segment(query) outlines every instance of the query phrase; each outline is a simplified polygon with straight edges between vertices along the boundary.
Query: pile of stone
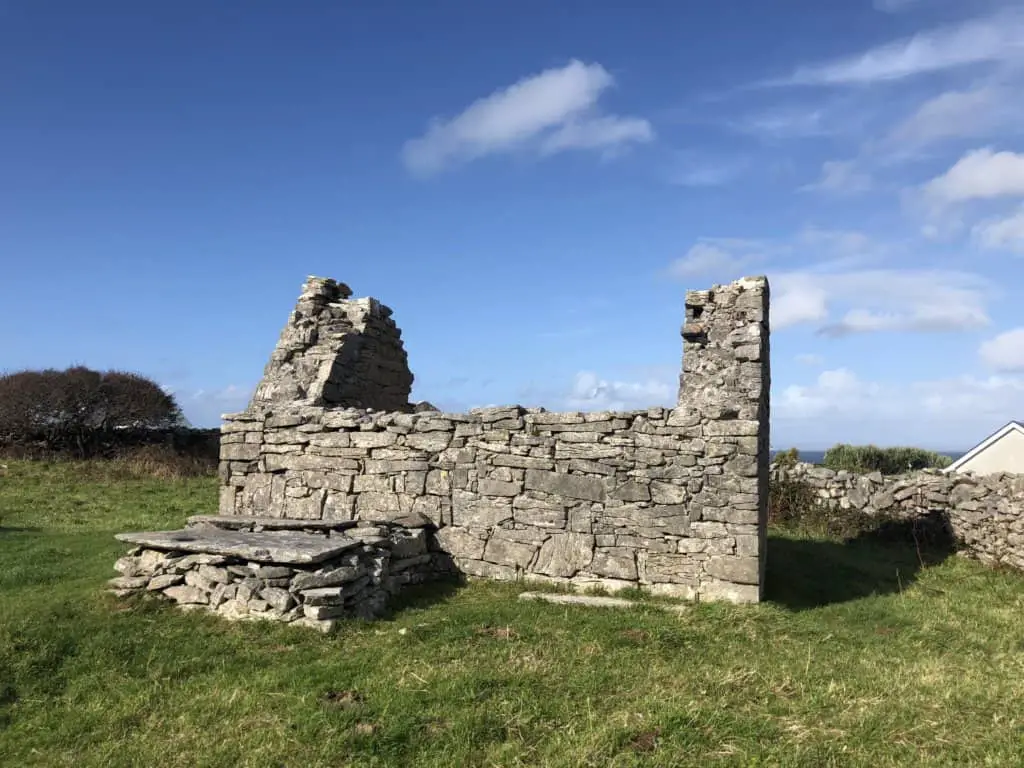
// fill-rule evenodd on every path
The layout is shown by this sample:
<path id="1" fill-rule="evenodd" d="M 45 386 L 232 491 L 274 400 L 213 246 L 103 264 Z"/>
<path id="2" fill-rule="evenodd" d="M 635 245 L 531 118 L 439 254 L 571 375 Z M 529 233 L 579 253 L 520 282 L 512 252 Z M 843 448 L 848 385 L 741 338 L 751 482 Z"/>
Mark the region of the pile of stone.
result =
<path id="1" fill-rule="evenodd" d="M 441 555 L 430 550 L 432 538 L 427 519 L 413 517 L 381 524 L 244 517 L 195 516 L 184 530 L 118 534 L 117 539 L 137 546 L 114 564 L 121 575 L 109 581 L 110 590 L 119 596 L 143 593 L 158 594 L 187 609 L 205 609 L 230 619 L 270 619 L 328 630 L 342 617 L 375 618 L 383 612 L 389 598 L 407 584 L 422 583 L 448 571 Z"/>

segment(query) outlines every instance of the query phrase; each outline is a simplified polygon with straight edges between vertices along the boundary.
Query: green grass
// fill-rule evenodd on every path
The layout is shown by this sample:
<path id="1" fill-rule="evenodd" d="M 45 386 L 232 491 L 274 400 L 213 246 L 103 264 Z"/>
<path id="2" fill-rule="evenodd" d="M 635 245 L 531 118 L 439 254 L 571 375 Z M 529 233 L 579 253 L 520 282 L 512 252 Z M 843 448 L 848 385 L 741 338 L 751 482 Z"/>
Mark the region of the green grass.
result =
<path id="1" fill-rule="evenodd" d="M 483 583 L 434 587 L 409 594 L 385 621 L 345 624 L 333 636 L 265 623 L 233 624 L 148 600 L 119 601 L 102 592 L 113 562 L 126 549 L 111 537 L 115 531 L 179 526 L 187 515 L 215 509 L 216 479 L 116 480 L 92 465 L 12 463 L 0 487 L 0 766 L 518 766 L 693 766 L 964 765 L 1013 766 L 1024 764 L 1024 576 L 998 572 L 955 557 L 922 569 L 913 548 L 861 540 L 848 543 L 773 533 L 769 551 L 769 602 L 758 606 L 700 605 L 680 617 L 650 608 L 622 612 L 517 602 L 517 585 Z"/>

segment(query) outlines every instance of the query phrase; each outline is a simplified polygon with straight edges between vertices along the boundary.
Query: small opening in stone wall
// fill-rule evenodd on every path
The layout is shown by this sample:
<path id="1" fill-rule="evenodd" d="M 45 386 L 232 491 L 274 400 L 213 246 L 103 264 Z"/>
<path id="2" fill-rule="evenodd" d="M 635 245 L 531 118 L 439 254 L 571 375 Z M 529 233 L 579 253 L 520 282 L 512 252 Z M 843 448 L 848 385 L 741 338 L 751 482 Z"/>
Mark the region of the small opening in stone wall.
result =
<path id="1" fill-rule="evenodd" d="M 692 318 L 696 320 L 701 318 L 704 312 L 704 306 L 691 306 Z"/>

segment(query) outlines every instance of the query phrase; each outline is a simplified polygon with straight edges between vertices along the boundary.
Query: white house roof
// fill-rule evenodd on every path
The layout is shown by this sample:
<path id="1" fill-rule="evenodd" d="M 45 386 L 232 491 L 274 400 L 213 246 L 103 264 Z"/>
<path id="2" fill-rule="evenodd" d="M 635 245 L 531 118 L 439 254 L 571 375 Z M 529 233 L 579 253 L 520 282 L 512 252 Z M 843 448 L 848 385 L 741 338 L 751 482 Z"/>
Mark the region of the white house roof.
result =
<path id="1" fill-rule="evenodd" d="M 945 472 L 950 472 L 955 471 L 961 466 L 983 452 L 990 446 L 1006 435 L 1012 432 L 1017 432 L 1024 435 L 1024 423 L 1012 421 L 988 437 L 943 470 Z"/>

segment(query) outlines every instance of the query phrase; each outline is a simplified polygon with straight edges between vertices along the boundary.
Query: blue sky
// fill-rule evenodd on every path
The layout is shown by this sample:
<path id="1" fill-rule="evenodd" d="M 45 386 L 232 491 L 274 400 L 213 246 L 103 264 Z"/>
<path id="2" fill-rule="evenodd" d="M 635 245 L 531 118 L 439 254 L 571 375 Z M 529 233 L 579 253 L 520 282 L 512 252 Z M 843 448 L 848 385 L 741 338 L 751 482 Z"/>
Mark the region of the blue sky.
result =
<path id="1" fill-rule="evenodd" d="M 749 274 L 768 274 L 773 286 L 773 444 L 817 448 L 844 441 L 965 449 L 1024 410 L 1024 6 L 983 0 L 740 0 L 628 3 L 504 3 L 49 2 L 0 0 L 0 367 L 9 370 L 76 364 L 139 371 L 173 390 L 193 423 L 208 426 L 245 405 L 307 274 L 332 276 L 394 307 L 416 377 L 414 396 L 448 409 L 513 402 L 559 409 L 637 408 L 675 402 L 684 293 Z"/>

